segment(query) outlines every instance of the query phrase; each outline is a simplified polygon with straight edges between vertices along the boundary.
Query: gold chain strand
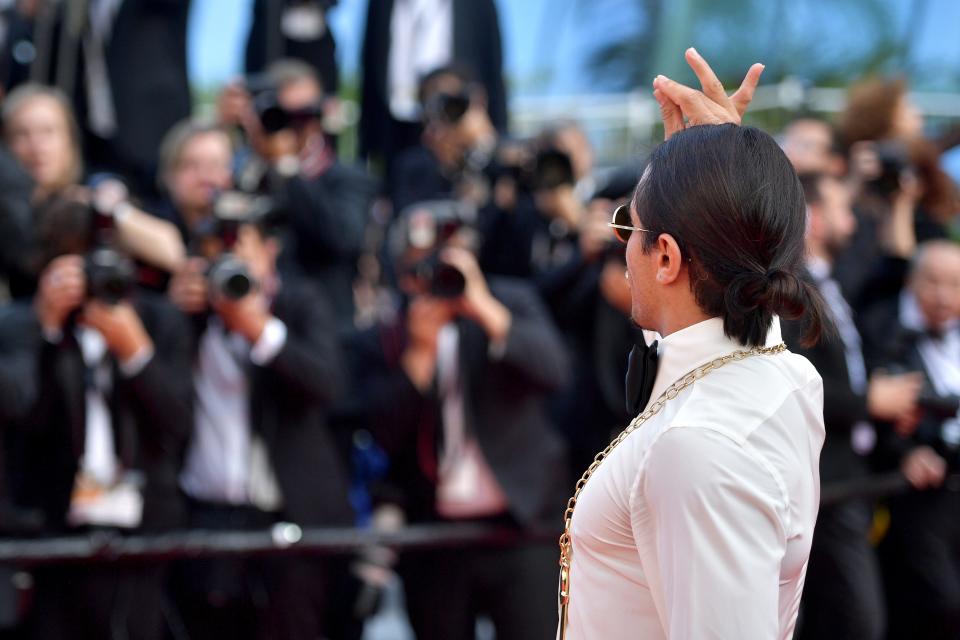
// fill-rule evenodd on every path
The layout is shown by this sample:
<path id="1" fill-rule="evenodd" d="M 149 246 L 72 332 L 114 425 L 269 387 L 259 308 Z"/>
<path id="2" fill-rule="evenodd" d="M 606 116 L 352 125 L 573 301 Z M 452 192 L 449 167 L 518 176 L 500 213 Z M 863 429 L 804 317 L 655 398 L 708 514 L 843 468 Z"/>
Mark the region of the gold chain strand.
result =
<path id="1" fill-rule="evenodd" d="M 621 442 L 648 420 L 659 413 L 668 401 L 677 397 L 679 393 L 710 372 L 734 361 L 740 361 L 753 356 L 778 354 L 787 350 L 785 344 L 781 343 L 771 347 L 758 347 L 748 350 L 738 350 L 715 359 L 691 371 L 676 381 L 669 387 L 642 413 L 633 419 L 628 426 L 613 439 L 607 447 L 596 455 L 593 461 L 577 482 L 564 514 L 564 531 L 559 540 L 560 552 L 560 572 L 558 594 L 560 613 L 559 640 L 565 640 L 568 610 L 570 598 L 572 547 L 572 538 L 571 531 L 573 514 L 581 491 L 600 465 Z"/>

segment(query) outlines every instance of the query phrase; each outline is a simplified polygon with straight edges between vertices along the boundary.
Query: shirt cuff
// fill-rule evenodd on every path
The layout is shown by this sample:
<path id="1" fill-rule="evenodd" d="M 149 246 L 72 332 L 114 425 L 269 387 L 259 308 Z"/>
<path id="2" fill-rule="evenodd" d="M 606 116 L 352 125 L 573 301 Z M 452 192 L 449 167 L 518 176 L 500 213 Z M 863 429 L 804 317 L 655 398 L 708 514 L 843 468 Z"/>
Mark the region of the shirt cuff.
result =
<path id="1" fill-rule="evenodd" d="M 250 353 L 250 359 L 255 365 L 264 366 L 271 362 L 285 345 L 287 336 L 287 327 L 282 321 L 272 316 L 267 322 L 259 338 L 252 347 Z"/>
<path id="2" fill-rule="evenodd" d="M 117 364 L 122 377 L 131 378 L 142 372 L 144 368 L 148 365 L 154 355 L 154 348 L 147 346 L 140 349 L 129 358 Z"/>
<path id="3" fill-rule="evenodd" d="M 509 338 L 509 334 L 502 339 L 497 341 L 490 341 L 488 348 L 488 356 L 492 361 L 496 362 L 501 360 L 505 357 L 507 349 L 507 343 Z"/>
<path id="4" fill-rule="evenodd" d="M 59 345 L 63 338 L 63 331 L 59 329 L 54 329 L 42 328 L 43 337 L 45 341 L 52 345 Z"/>

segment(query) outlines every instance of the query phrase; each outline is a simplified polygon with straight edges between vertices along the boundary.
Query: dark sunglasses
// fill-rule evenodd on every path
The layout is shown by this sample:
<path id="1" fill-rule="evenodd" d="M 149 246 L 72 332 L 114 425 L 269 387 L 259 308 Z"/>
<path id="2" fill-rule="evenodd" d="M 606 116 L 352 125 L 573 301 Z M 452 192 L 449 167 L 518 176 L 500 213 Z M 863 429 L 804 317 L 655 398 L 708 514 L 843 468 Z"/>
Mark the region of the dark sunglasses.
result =
<path id="1" fill-rule="evenodd" d="M 646 232 L 651 232 L 650 230 L 639 227 L 633 226 L 630 214 L 629 204 L 622 204 L 615 209 L 609 226 L 613 228 L 616 238 L 623 243 L 627 243 L 633 231 Z"/>

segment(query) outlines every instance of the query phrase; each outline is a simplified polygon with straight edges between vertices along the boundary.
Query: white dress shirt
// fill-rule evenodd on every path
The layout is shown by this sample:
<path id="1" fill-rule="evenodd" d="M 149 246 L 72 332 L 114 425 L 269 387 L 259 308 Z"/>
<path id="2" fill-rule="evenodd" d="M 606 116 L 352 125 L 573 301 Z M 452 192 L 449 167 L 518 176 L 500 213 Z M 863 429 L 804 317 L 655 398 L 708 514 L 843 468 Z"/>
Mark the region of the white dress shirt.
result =
<path id="1" fill-rule="evenodd" d="M 453 0 L 395 0 L 391 17 L 391 37 L 388 61 L 388 85 L 389 107 L 394 118 L 404 121 L 418 121 L 419 115 L 418 89 L 421 78 L 428 73 L 451 62 L 453 53 Z"/>
<path id="2" fill-rule="evenodd" d="M 572 521 L 572 561 L 568 640 L 600 639 L 747 640 L 792 638 L 819 504 L 819 455 L 824 439 L 822 380 L 812 365 L 802 356 L 786 352 L 738 360 L 711 372 L 665 404 L 664 409 L 625 439 L 598 468 L 580 495 Z M 651 399 L 692 369 L 743 347 L 723 334 L 722 320 L 713 318 L 671 334 L 660 342 L 660 363 Z M 768 347 L 782 342 L 779 321 L 775 319 L 766 339 Z"/>
<path id="3" fill-rule="evenodd" d="M 287 329 L 283 322 L 273 317 L 268 321 L 258 341 L 251 346 L 241 335 L 227 332 L 219 318 L 212 318 L 200 341 L 198 362 L 194 372 L 194 385 L 196 394 L 195 427 L 180 479 L 181 486 L 187 494 L 196 499 L 220 504 L 251 505 L 266 511 L 277 510 L 282 502 L 278 484 L 262 441 L 252 428 L 250 412 L 250 383 L 247 363 L 264 366 L 274 359 L 286 343 Z"/>
<path id="4" fill-rule="evenodd" d="M 438 337 L 437 377 L 442 406 L 442 416 L 444 440 L 439 462 L 436 506 L 439 514 L 450 519 L 476 518 L 502 514 L 508 510 L 507 499 L 494 474 L 482 452 L 475 436 L 466 430 L 466 411 L 463 385 L 460 377 L 459 344 L 459 331 L 455 323 L 449 323 L 442 328 Z"/>

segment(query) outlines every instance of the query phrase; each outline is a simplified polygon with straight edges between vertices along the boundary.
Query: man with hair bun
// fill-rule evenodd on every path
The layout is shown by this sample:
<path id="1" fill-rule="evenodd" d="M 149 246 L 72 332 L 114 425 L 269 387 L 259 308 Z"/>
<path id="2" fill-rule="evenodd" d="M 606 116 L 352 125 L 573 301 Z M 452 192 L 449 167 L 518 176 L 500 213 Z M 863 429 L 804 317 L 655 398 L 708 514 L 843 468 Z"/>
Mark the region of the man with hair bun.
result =
<path id="1" fill-rule="evenodd" d="M 625 243 L 633 321 L 658 339 L 634 349 L 627 378 L 627 404 L 636 417 L 583 474 L 565 511 L 561 551 L 559 639 L 627 639 L 792 638 L 819 502 L 818 456 L 824 439 L 822 380 L 808 360 L 789 352 L 782 342 L 779 317 L 806 319 L 805 341 L 815 342 L 823 331 L 824 309 L 818 293 L 801 278 L 805 213 L 802 190 L 789 161 L 770 136 L 754 128 L 738 126 L 764 68 L 754 64 L 739 90 L 729 97 L 706 62 L 692 47 L 685 55 L 704 88 L 699 92 L 659 75 L 653 84 L 668 138 L 652 154 L 631 203 L 615 210 L 611 227 Z"/>

